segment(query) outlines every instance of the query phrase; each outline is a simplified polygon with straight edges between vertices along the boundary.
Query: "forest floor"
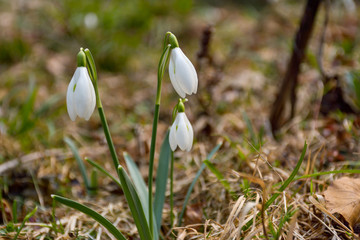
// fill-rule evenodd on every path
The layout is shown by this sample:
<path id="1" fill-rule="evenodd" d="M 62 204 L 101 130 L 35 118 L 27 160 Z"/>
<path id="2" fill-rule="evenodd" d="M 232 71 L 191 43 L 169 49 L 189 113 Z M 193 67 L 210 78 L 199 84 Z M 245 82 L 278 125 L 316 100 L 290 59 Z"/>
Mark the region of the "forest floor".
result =
<path id="1" fill-rule="evenodd" d="M 148 175 L 148 164 L 156 86 L 157 63 L 161 53 L 163 32 L 170 30 L 177 35 L 181 48 L 194 64 L 199 76 L 198 94 L 187 97 L 186 113 L 194 129 L 195 139 L 191 152 L 175 151 L 174 191 L 175 219 L 179 216 L 189 187 L 211 150 L 221 143 L 221 147 L 210 160 L 212 167 L 206 167 L 195 184 L 182 222 L 170 227 L 169 190 L 165 203 L 161 232 L 165 239 L 239 239 L 356 239 L 360 232 L 359 160 L 360 148 L 360 117 L 356 114 L 346 114 L 335 108 L 325 115 L 320 112 L 321 106 L 334 103 L 321 102 L 322 96 L 336 86 L 340 86 L 346 102 L 358 113 L 360 98 L 360 57 L 359 8 L 352 12 L 336 1 L 331 5 L 324 43 L 322 60 L 325 71 L 340 76 L 338 81 L 323 85 L 317 59 L 325 12 L 321 6 L 300 73 L 295 117 L 283 126 L 274 139 L 268 117 L 290 56 L 294 35 L 299 25 L 304 1 L 293 3 L 275 0 L 258 10 L 240 5 L 219 7 L 203 6 L 188 12 L 183 21 L 171 16 L 173 29 L 154 27 L 142 36 L 143 46 L 131 50 L 124 69 L 110 70 L 103 66 L 108 61 L 100 50 L 93 52 L 95 60 L 100 62 L 98 72 L 101 98 L 121 165 L 126 165 L 122 156 L 125 151 L 135 160 L 146 182 Z M 74 35 L 78 29 L 57 16 L 57 7 L 43 6 L 40 1 L 32 5 L 2 3 L 0 45 L 0 180 L 1 198 L 0 239 L 13 239 L 26 214 L 38 206 L 37 211 L 26 223 L 17 239 L 114 239 L 109 233 L 86 215 L 59 204 L 53 204 L 51 193 L 65 196 L 87 205 L 109 219 L 130 239 L 139 239 L 137 232 L 123 193 L 112 180 L 99 173 L 97 195 L 88 196 L 77 162 L 63 138 L 68 137 L 75 142 L 80 155 L 94 160 L 115 175 L 99 116 L 96 110 L 89 121 L 78 119 L 72 123 L 66 111 L 66 89 L 75 68 L 78 45 L 87 41 Z M 162 141 L 170 124 L 172 111 L 178 97 L 172 87 L 166 71 L 164 80 L 155 159 L 156 166 Z M 41 17 L 28 20 L 42 14 L 52 14 L 59 23 L 49 35 Z M 206 47 L 201 41 L 207 28 L 210 37 L 206 57 L 199 57 L 200 50 Z M 39 24 L 45 28 L 35 32 L 34 24 Z M 153 20 L 152 25 L 161 24 L 161 19 Z M 67 43 L 59 43 L 58 34 Z M 13 208 L 16 201 L 16 218 Z"/>

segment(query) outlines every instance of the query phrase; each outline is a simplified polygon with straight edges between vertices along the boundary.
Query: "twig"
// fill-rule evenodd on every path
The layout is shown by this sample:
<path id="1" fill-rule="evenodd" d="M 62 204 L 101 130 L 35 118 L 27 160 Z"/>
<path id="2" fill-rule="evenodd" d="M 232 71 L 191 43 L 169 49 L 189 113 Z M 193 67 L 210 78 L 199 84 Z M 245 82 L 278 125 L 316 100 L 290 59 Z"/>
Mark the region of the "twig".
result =
<path id="1" fill-rule="evenodd" d="M 329 17 L 330 1 L 328 0 L 323 0 L 325 1 L 324 4 L 325 15 L 323 24 L 322 29 L 321 36 L 319 40 L 319 44 L 318 51 L 316 56 L 317 62 L 319 69 L 319 71 L 323 78 L 323 82 L 326 83 L 331 77 L 325 71 L 323 65 L 322 56 L 323 58 L 323 49 L 325 41 L 326 33 L 326 29 L 329 21 Z"/>
<path id="2" fill-rule="evenodd" d="M 308 42 L 310 38 L 315 21 L 316 16 L 320 5 L 323 0 L 307 0 L 307 2 L 304 10 L 299 28 L 295 36 L 292 53 L 290 60 L 288 63 L 287 70 L 282 82 L 275 100 L 272 106 L 270 117 L 270 122 L 272 127 L 272 131 L 274 135 L 281 128 L 283 124 L 290 121 L 295 115 L 296 95 L 296 89 L 298 81 L 298 75 L 300 71 L 300 65 L 303 60 Z M 290 108 L 291 106 L 290 116 L 287 117 L 283 115 L 289 99 L 290 101 Z"/>

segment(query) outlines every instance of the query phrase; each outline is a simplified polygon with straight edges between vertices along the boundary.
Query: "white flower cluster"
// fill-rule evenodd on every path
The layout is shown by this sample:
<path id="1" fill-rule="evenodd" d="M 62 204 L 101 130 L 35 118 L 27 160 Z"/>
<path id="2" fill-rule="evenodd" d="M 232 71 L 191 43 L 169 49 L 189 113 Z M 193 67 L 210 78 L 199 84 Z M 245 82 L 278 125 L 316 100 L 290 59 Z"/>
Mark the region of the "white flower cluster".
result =
<path id="1" fill-rule="evenodd" d="M 198 84 L 198 79 L 196 71 L 193 65 L 189 59 L 185 55 L 179 47 L 174 47 L 171 51 L 169 66 L 169 73 L 171 82 L 175 90 L 181 98 L 185 98 L 186 94 L 190 95 L 197 92 Z M 180 99 L 179 105 L 180 104 L 183 106 L 179 108 L 175 119 L 170 129 L 169 141 L 172 151 L 176 150 L 177 146 L 184 151 L 190 151 L 192 147 L 194 134 L 193 129 L 184 111 L 184 106 Z"/>
<path id="2" fill-rule="evenodd" d="M 83 50 L 81 49 L 78 55 L 78 66 L 72 78 L 68 87 L 66 100 L 67 102 L 67 111 L 72 121 L 75 121 L 77 116 L 78 116 L 88 121 L 93 112 L 96 104 L 96 99 L 94 87 L 86 67 L 86 56 Z M 178 46 L 176 36 L 172 35 L 174 43 L 170 52 L 169 71 L 170 80 L 175 90 L 181 98 L 185 98 L 186 95 L 196 94 L 198 87 L 198 79 L 196 71 L 192 63 Z M 171 148 L 174 152 L 178 145 L 181 150 L 190 151 L 192 147 L 194 134 L 193 129 L 188 119 L 185 114 L 184 100 L 180 100 L 178 104 L 178 109 L 176 117 L 172 125 L 169 138 Z"/>

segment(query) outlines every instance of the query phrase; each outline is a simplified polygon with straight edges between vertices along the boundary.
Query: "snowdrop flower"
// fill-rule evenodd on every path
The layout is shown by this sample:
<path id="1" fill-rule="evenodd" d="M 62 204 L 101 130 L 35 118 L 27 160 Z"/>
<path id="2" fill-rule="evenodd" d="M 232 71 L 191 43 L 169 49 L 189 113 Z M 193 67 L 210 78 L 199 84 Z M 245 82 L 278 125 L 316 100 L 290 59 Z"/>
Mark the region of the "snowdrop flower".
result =
<path id="1" fill-rule="evenodd" d="M 184 111 L 184 104 L 180 101 L 178 105 L 178 112 L 174 121 L 170 129 L 169 140 L 170 146 L 173 152 L 174 151 L 175 151 L 178 145 L 181 150 L 185 151 L 190 151 L 192 147 L 193 141 L 193 129 Z"/>
<path id="2" fill-rule="evenodd" d="M 96 104 L 95 91 L 87 70 L 86 65 L 86 58 L 85 54 L 81 49 L 78 55 L 78 66 L 71 80 L 67 90 L 67 95 L 66 99 L 67 103 L 67 110 L 70 117 L 73 122 L 76 118 L 78 116 L 88 121 L 93 112 Z"/>
<path id="3" fill-rule="evenodd" d="M 178 46 L 171 50 L 169 65 L 169 73 L 171 82 L 174 88 L 180 97 L 185 98 L 186 94 L 190 95 L 197 92 L 198 84 L 198 79 L 196 71 L 193 65 L 189 59 L 185 55 Z"/>

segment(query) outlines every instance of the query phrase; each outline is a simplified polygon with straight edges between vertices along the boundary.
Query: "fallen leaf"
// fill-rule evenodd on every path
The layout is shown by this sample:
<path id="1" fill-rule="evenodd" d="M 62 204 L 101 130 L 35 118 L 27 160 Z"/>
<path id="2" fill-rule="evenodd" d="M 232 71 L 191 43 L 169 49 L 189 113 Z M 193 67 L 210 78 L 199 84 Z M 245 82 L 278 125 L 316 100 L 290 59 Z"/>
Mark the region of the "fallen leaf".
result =
<path id="1" fill-rule="evenodd" d="M 343 177 L 336 180 L 328 188 L 324 193 L 326 201 L 326 207 L 332 214 L 336 213 L 341 214 L 351 227 L 354 227 L 360 220 L 360 179 L 354 179 L 347 177 Z"/>

